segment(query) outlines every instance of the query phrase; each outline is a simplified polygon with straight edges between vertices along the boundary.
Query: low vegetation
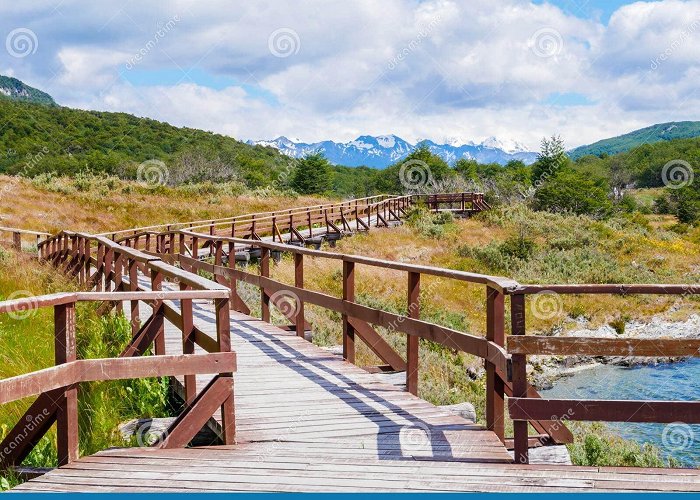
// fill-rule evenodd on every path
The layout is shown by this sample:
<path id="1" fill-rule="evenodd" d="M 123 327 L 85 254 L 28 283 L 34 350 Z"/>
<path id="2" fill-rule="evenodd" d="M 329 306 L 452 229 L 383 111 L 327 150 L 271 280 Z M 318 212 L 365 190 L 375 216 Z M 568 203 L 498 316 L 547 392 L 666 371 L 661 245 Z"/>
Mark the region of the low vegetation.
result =
<path id="1" fill-rule="evenodd" d="M 103 383 L 84 384 L 79 388 L 80 442 L 80 454 L 91 454 L 109 447 L 129 445 L 118 432 L 118 424 L 134 418 L 169 416 L 174 412 L 168 399 L 167 379 L 141 379 Z M 0 314 L 0 378 L 10 377 L 49 367 L 54 365 L 53 308 L 44 308 L 28 313 L 14 315 Z M 26 255 L 0 249 L 0 300 L 65 291 L 77 290 L 77 285 L 48 265 L 40 263 Z M 77 343 L 78 357 L 82 359 L 116 357 L 131 338 L 131 326 L 124 317 L 113 314 L 101 317 L 96 314 L 96 303 L 80 303 L 77 308 Z M 29 467 L 56 467 L 56 433 L 52 431 L 43 438 L 23 463 Z M 24 400 L 0 406 L 0 441 L 20 421 L 31 401 Z M 7 488 L 19 480 L 10 473 L 0 471 L 0 484 Z"/>

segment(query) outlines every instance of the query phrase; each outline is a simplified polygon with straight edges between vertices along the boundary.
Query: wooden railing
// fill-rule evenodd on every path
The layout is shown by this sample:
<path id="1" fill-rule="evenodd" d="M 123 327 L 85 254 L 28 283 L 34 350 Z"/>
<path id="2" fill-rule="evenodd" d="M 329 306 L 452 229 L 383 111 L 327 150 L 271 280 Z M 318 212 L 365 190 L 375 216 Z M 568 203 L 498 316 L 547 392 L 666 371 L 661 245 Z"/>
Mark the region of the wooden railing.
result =
<path id="1" fill-rule="evenodd" d="M 235 422 L 232 375 L 235 370 L 235 355 L 231 348 L 229 311 L 230 293 L 227 288 L 168 264 L 155 257 L 120 245 L 106 238 L 79 233 L 63 232 L 39 243 L 39 258 L 51 262 L 95 292 L 58 294 L 0 303 L 0 313 L 21 311 L 43 307 L 55 307 L 56 367 L 0 381 L 0 404 L 35 395 L 40 396 L 0 446 L 2 467 L 19 465 L 55 420 L 58 424 L 59 464 L 69 463 L 77 458 L 77 385 L 88 381 L 167 376 L 183 376 L 184 411 L 172 424 L 160 447 L 185 447 L 219 407 L 221 412 L 221 438 L 226 445 L 235 443 Z M 99 314 L 115 308 L 122 311 L 124 301 L 130 302 L 132 339 L 116 360 L 76 360 L 75 304 L 81 301 L 100 301 Z M 216 318 L 216 339 L 194 326 L 192 300 L 212 299 Z M 166 319 L 182 331 L 183 355 L 166 355 L 164 328 Z M 217 374 L 211 383 L 197 392 L 196 374 Z M 162 290 L 165 280 L 178 284 L 180 290 Z M 140 317 L 143 302 L 151 313 L 145 320 Z M 40 413 L 42 425 L 25 424 Z M 194 355 L 196 344 L 209 354 Z M 150 287 L 140 285 L 139 279 L 150 281 Z M 139 358 L 152 351 L 154 356 Z M 172 302 L 179 301 L 179 308 Z"/>
<path id="2" fill-rule="evenodd" d="M 41 241 L 51 237 L 50 233 L 27 230 L 16 228 L 0 227 L 0 245 L 5 245 L 9 246 L 15 250 L 22 250 L 22 243 L 27 240 L 30 240 L 32 244 L 38 246 Z M 5 240 L 8 234 L 10 238 Z"/>
<path id="3" fill-rule="evenodd" d="M 303 224 L 307 219 L 307 213 L 313 211 L 328 211 L 335 212 L 351 210 L 356 206 L 361 208 L 379 203 L 391 198 L 406 198 L 383 194 L 370 197 L 357 199 L 336 203 L 294 208 L 288 210 L 268 212 L 263 212 L 223 218 L 161 224 L 99 234 L 99 236 L 107 236 L 117 242 L 138 234 L 154 233 L 196 227 L 231 226 L 256 223 L 261 220 L 268 221 L 277 218 L 289 217 L 290 213 L 296 221 L 300 219 Z"/>
<path id="4" fill-rule="evenodd" d="M 373 227 L 386 227 L 401 220 L 410 206 L 422 202 L 431 210 L 447 210 L 466 213 L 474 213 L 490 208 L 480 193 L 454 193 L 442 195 L 411 195 L 403 196 L 381 195 L 331 204 L 294 208 L 279 211 L 250 214 L 220 219 L 160 225 L 102 234 L 110 236 L 113 240 L 138 249 L 153 250 L 151 246 L 159 234 L 181 229 L 217 236 L 228 236 L 255 240 L 266 238 L 276 241 L 297 244 L 305 244 L 309 240 L 322 236 L 333 241 L 346 232 L 366 231 Z"/>
<path id="5" fill-rule="evenodd" d="M 232 375 L 236 367 L 236 354 L 228 350 L 200 355 L 192 354 L 174 355 L 138 356 L 145 354 L 153 338 L 162 334 L 163 300 L 182 300 L 203 299 L 226 300 L 229 293 L 224 290 L 200 290 L 184 292 L 176 291 L 62 293 L 0 302 L 0 314 L 15 314 L 47 307 L 54 308 L 55 366 L 30 373 L 0 380 L 0 405 L 34 396 L 38 397 L 0 444 L 0 470 L 20 465 L 53 424 L 57 424 L 57 448 L 59 465 L 69 464 L 79 458 L 78 387 L 81 383 L 147 377 L 179 376 L 192 377 L 196 374 L 217 374 L 209 385 L 187 402 L 182 413 L 170 426 L 158 446 L 164 448 L 185 447 L 206 423 L 217 406 L 232 404 L 233 394 Z M 101 359 L 77 359 L 76 344 L 76 304 L 85 301 L 98 301 L 104 303 L 123 300 L 146 301 L 153 306 L 154 312 L 119 358 Z M 234 425 L 230 420 L 231 427 L 223 430 L 229 441 L 233 441 Z"/>
<path id="6" fill-rule="evenodd" d="M 534 294 L 580 294 L 636 295 L 641 294 L 687 296 L 700 294 L 700 285 L 663 285 L 659 284 L 625 285 L 612 284 L 596 285 L 531 285 L 521 286 L 508 292 L 511 296 L 511 335 L 508 340 L 508 351 L 512 356 L 513 397 L 509 401 L 509 413 L 514 422 L 515 444 L 515 461 L 528 464 L 528 422 L 548 419 L 554 424 L 564 427 L 565 421 L 648 422 L 663 423 L 682 422 L 688 424 L 700 423 L 700 401 L 601 400 L 536 399 L 528 392 L 527 377 L 527 355 L 654 357 L 700 357 L 700 339 L 626 339 L 575 337 L 526 336 L 526 296 Z"/>
<path id="7" fill-rule="evenodd" d="M 238 280 L 260 288 L 261 319 L 270 322 L 270 307 L 275 306 L 292 324 L 291 328 L 301 337 L 310 328 L 305 317 L 305 304 L 316 305 L 341 314 L 343 326 L 343 357 L 354 364 L 356 340 L 362 340 L 385 365 L 370 370 L 406 371 L 406 391 L 418 394 L 418 361 L 419 339 L 425 339 L 484 359 L 487 376 L 487 393 L 486 416 L 487 425 L 504 443 L 504 396 L 513 394 L 510 379 L 511 366 L 510 357 L 505 351 L 504 298 L 519 284 L 506 278 L 396 262 L 316 250 L 273 242 L 207 235 L 187 230 L 162 233 L 160 247 L 169 251 L 157 255 L 165 261 L 190 271 L 211 273 L 216 281 L 231 288 L 231 307 L 248 315 L 250 309 L 237 292 Z M 484 286 L 486 307 L 486 337 L 479 337 L 421 320 L 421 276 L 431 276 Z M 355 297 L 355 268 L 359 265 L 405 272 L 407 288 L 407 313 L 403 315 L 357 303 Z M 316 259 L 327 259 L 342 262 L 342 298 L 305 288 L 304 260 L 306 256 Z M 288 252 L 294 255 L 294 285 L 270 278 L 270 260 L 273 252 Z M 225 248 L 234 249 L 240 246 L 252 247 L 260 251 L 259 274 L 254 274 L 229 257 L 225 266 Z M 567 428 L 545 420 L 532 422 L 537 431 L 557 443 L 571 442 L 573 437 Z M 374 329 L 378 326 L 407 334 L 407 350 L 404 356 L 395 351 L 385 339 Z M 201 248 L 212 249 L 213 262 L 204 262 L 197 257 Z M 191 248 L 194 258 L 176 249 Z M 527 387 L 533 397 L 539 396 L 533 387 Z M 290 298 L 295 304 L 289 308 Z"/>

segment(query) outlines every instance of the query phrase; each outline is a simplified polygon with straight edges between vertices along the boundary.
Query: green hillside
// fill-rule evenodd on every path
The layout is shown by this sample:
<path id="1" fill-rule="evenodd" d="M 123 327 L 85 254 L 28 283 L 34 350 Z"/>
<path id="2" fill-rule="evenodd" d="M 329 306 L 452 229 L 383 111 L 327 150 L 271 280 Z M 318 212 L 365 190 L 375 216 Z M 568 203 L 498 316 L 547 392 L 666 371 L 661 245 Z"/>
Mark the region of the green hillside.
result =
<path id="1" fill-rule="evenodd" d="M 249 145 L 226 136 L 189 128 L 179 128 L 166 123 L 122 113 L 88 111 L 23 102 L 0 98 L 0 123 L 4 124 L 0 133 L 0 173 L 34 176 L 41 173 L 53 172 L 59 175 L 73 175 L 80 172 L 107 173 L 129 178 L 136 176 L 138 164 L 147 160 L 159 160 L 191 180 L 239 180 L 251 187 L 265 186 L 271 182 L 290 160 L 273 148 Z"/>
<path id="2" fill-rule="evenodd" d="M 637 146 L 676 139 L 680 139 L 691 138 L 700 136 L 700 121 L 684 121 L 682 122 L 672 122 L 654 125 L 619 136 L 602 140 L 589 145 L 581 146 L 570 151 L 569 156 L 573 159 L 577 159 L 584 156 L 589 155 L 599 156 L 604 155 L 611 155 L 628 151 Z"/>
<path id="3" fill-rule="evenodd" d="M 46 105 L 53 106 L 57 105 L 53 98 L 48 94 L 26 84 L 15 78 L 0 75 L 0 98 Z"/>

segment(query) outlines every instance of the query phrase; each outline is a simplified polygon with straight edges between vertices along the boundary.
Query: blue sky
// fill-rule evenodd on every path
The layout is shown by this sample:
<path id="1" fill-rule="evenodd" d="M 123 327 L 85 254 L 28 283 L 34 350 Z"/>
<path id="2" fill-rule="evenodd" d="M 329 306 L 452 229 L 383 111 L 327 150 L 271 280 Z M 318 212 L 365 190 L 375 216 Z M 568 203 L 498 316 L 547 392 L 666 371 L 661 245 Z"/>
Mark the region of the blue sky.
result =
<path id="1" fill-rule="evenodd" d="M 479 141 L 492 136 L 534 149 L 544 135 L 560 134 L 571 147 L 659 122 L 698 119 L 700 67 L 700 0 L 637 2 L 590 0 L 383 0 L 279 2 L 232 2 L 221 0 L 162 2 L 91 2 L 83 0 L 39 0 L 29 3 L 5 2 L 0 7 L 0 74 L 15 76 L 52 94 L 63 106 L 126 112 L 248 139 L 269 139 L 281 135 L 310 142 L 324 139 L 351 140 L 358 136 L 396 134 L 412 142 L 423 137 L 438 141 Z"/>

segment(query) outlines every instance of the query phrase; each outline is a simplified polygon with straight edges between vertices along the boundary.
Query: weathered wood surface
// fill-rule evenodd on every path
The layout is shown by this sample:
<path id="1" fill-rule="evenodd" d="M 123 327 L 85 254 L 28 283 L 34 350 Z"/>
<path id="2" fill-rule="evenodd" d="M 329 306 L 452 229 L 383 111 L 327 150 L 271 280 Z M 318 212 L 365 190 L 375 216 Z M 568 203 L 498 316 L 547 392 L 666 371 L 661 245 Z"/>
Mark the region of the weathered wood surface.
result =
<path id="1" fill-rule="evenodd" d="M 514 491 L 526 492 L 571 491 L 644 491 L 649 490 L 700 491 L 700 471 L 690 470 L 634 469 L 512 464 L 508 451 L 493 432 L 416 397 L 393 385 L 377 382 L 377 377 L 304 340 L 293 333 L 232 311 L 231 332 L 238 370 L 234 375 L 236 395 L 237 445 L 182 449 L 137 448 L 107 450 L 42 475 L 16 488 L 20 491 L 112 491 L 135 492 L 180 491 Z M 195 324 L 205 335 L 215 336 L 214 310 L 203 300 L 193 300 Z M 181 332 L 166 320 L 166 354 L 182 353 Z M 197 376 L 198 388 L 207 384 L 212 377 Z M 174 308 L 179 308 L 179 302 L 165 302 Z"/>

